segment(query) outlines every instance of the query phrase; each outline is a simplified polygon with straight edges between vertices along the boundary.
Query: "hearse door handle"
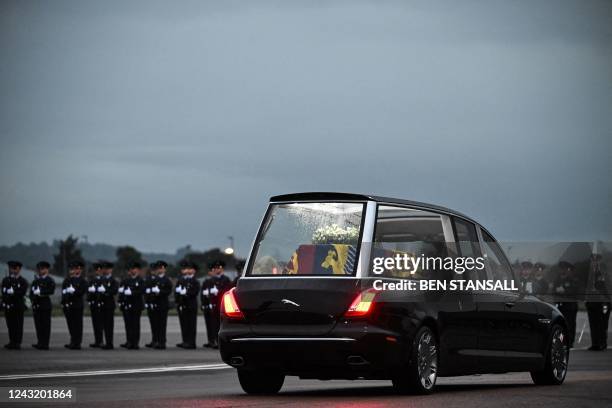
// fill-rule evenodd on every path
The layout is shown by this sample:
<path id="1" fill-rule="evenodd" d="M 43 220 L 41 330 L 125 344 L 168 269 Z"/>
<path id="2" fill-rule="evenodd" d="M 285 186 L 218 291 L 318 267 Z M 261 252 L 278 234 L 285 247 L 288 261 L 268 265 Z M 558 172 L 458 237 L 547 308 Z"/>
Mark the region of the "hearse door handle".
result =
<path id="1" fill-rule="evenodd" d="M 511 308 L 515 306 L 515 302 L 508 302 L 506 304 L 505 302 L 505 306 L 508 308 Z"/>

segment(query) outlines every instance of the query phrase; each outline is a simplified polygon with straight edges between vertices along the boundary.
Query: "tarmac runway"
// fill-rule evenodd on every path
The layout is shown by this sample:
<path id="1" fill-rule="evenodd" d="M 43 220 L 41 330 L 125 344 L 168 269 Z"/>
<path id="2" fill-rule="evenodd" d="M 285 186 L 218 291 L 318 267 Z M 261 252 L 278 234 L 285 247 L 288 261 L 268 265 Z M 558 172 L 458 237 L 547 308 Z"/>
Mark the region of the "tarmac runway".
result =
<path id="1" fill-rule="evenodd" d="M 569 372 L 565 384 L 559 387 L 534 386 L 527 373 L 440 378 L 437 392 L 429 396 L 399 396 L 394 394 L 389 381 L 329 381 L 299 380 L 290 376 L 278 396 L 252 397 L 242 393 L 234 369 L 222 364 L 217 351 L 208 349 L 186 350 L 171 347 L 164 351 L 144 349 L 132 351 L 117 348 L 111 351 L 85 348 L 79 351 L 63 349 L 67 334 L 62 318 L 53 319 L 52 351 L 39 351 L 27 347 L 34 340 L 31 318 L 26 318 L 25 347 L 18 351 L 0 350 L 0 387 L 56 387 L 73 388 L 76 392 L 76 402 L 61 404 L 49 402 L 2 404 L 8 406 L 123 406 L 175 407 L 233 407 L 303 406 L 314 407 L 333 406 L 382 407 L 386 406 L 443 407 L 515 407 L 519 406 L 574 407 L 612 406 L 612 349 L 602 352 L 590 352 L 583 349 L 589 344 L 587 324 L 581 343 L 571 352 Z M 176 316 L 169 319 L 169 345 L 178 342 L 179 330 Z M 116 344 L 123 341 L 122 322 L 117 318 Z M 85 346 L 91 341 L 91 329 L 87 318 L 85 329 Z M 148 323 L 143 319 L 143 343 L 149 340 Z M 204 340 L 203 321 L 200 317 L 198 337 L 201 344 Z M 6 327 L 0 328 L 0 341 L 7 342 Z M 579 333 L 586 316 L 581 312 L 578 325 Z"/>

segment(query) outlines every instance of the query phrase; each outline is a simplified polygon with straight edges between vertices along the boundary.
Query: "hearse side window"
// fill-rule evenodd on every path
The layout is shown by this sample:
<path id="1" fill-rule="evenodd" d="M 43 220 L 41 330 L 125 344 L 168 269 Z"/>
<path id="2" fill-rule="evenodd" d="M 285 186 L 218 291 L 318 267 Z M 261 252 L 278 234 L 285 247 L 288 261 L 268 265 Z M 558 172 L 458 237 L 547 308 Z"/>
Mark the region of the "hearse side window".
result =
<path id="1" fill-rule="evenodd" d="M 416 257 L 439 257 L 444 258 L 447 254 L 446 244 L 441 215 L 421 210 L 383 205 L 378 206 L 372 255 L 372 260 L 377 257 L 394 257 L 398 254 L 405 254 Z M 385 270 L 381 276 L 408 279 L 444 279 L 444 277 L 435 273 L 441 273 L 434 268 L 426 271 L 420 269 L 413 274 L 404 270 Z"/>
<path id="2" fill-rule="evenodd" d="M 459 250 L 459 256 L 464 257 L 469 257 L 475 259 L 481 255 L 476 227 L 473 223 L 453 216 L 453 221 L 455 229 L 456 240 Z M 483 271 L 483 276 L 479 276 L 479 271 L 475 270 L 466 271 L 463 275 L 464 278 L 470 280 L 486 279 L 486 271 Z"/>
<path id="3" fill-rule="evenodd" d="M 285 276 L 308 275 L 350 276 L 355 273 L 362 227 L 362 216 L 364 212 L 365 203 L 317 202 L 299 203 L 275 204 L 271 206 L 256 243 L 256 253 L 251 270 L 247 272 L 247 276 L 287 275 Z"/>
<path id="4" fill-rule="evenodd" d="M 486 232 L 481 229 L 483 240 L 484 253 L 487 259 L 487 263 L 490 276 L 490 279 L 501 280 L 507 280 L 508 282 L 514 279 L 511 267 L 507 262 L 505 257 L 501 249 L 495 240 Z"/>

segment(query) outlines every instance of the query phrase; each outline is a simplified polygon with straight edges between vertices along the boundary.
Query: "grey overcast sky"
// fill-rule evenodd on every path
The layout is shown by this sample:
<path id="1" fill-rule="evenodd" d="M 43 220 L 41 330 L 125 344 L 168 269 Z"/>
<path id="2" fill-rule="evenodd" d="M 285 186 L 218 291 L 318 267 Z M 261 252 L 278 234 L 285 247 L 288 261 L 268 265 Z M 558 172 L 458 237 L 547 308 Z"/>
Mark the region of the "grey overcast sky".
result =
<path id="1" fill-rule="evenodd" d="M 299 191 L 325 190 L 374 193 L 436 203 L 467 213 L 485 224 L 500 240 L 612 240 L 612 1 L 311 1 L 245 2 L 5 1 L 0 4 L 0 181 L 1 185 L 0 244 L 49 240 L 71 234 L 88 235 L 90 241 L 134 245 L 142 250 L 171 251 L 187 243 L 199 248 L 227 245 L 227 235 L 234 235 L 241 254 L 248 249 L 269 195 Z"/>

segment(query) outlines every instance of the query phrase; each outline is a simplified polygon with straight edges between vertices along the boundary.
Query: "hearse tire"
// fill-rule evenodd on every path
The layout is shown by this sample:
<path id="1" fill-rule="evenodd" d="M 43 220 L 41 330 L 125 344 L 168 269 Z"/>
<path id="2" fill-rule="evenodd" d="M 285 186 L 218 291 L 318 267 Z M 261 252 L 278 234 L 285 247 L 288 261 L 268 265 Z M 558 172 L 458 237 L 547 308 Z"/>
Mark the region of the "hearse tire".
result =
<path id="1" fill-rule="evenodd" d="M 266 395 L 275 394 L 279 392 L 283 385 L 285 376 L 279 373 L 257 370 L 238 370 L 238 378 L 242 388 L 247 394 L 262 395 Z"/>
<path id="2" fill-rule="evenodd" d="M 435 334 L 431 328 L 423 325 L 417 332 L 414 338 L 410 357 L 408 365 L 391 380 L 395 391 L 401 394 L 429 394 L 433 392 L 437 376 L 439 349 Z"/>
<path id="3" fill-rule="evenodd" d="M 533 371 L 530 373 L 533 381 L 536 385 L 561 385 L 564 381 L 567 371 L 569 356 L 569 348 L 567 342 L 567 336 L 566 331 L 561 325 L 554 325 L 551 330 L 544 369 L 540 371 Z"/>

